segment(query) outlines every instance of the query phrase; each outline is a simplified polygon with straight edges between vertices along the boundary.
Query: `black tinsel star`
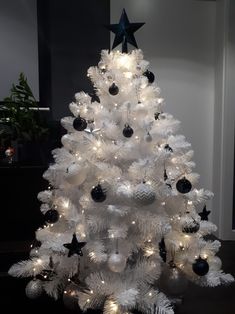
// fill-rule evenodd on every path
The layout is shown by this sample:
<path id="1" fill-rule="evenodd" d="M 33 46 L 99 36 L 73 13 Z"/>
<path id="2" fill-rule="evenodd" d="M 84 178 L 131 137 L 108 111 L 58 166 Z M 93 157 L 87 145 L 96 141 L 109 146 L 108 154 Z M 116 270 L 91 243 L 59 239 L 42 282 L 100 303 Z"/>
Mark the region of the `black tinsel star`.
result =
<path id="1" fill-rule="evenodd" d="M 81 249 L 86 245 L 86 242 L 78 242 L 75 232 L 73 235 L 72 242 L 70 243 L 63 244 L 65 248 L 67 248 L 69 250 L 68 255 L 68 257 L 70 257 L 75 254 L 82 256 L 83 256 L 83 253 Z"/>
<path id="2" fill-rule="evenodd" d="M 107 28 L 115 34 L 114 43 L 113 41 L 112 49 L 113 49 L 117 46 L 122 43 L 122 51 L 123 53 L 127 53 L 128 51 L 127 47 L 127 43 L 129 43 L 135 47 L 138 48 L 134 35 L 135 32 L 146 23 L 130 23 L 124 8 L 122 14 L 119 21 L 119 24 L 112 24 L 107 26 Z"/>
<path id="3" fill-rule="evenodd" d="M 211 212 L 212 211 L 210 211 L 206 209 L 206 205 L 205 205 L 202 212 L 198 213 L 201 218 L 201 220 L 206 221 L 208 221 L 208 217 Z"/>

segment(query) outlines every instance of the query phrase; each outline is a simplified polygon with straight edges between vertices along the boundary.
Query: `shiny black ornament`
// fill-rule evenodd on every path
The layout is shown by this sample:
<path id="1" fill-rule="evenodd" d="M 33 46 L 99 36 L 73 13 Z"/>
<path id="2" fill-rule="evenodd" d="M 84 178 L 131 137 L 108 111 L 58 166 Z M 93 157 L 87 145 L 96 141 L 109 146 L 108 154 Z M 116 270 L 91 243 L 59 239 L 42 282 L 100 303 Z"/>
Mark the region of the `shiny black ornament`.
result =
<path id="1" fill-rule="evenodd" d="M 153 73 L 148 70 L 144 72 L 143 75 L 147 77 L 149 83 L 153 83 L 155 79 L 155 77 Z"/>
<path id="2" fill-rule="evenodd" d="M 132 128 L 127 124 L 126 124 L 123 130 L 123 135 L 128 138 L 130 138 L 133 134 L 134 132 Z"/>
<path id="3" fill-rule="evenodd" d="M 101 202 L 105 201 L 106 197 L 106 193 L 105 192 L 102 188 L 100 184 L 96 185 L 98 186 L 93 187 L 91 191 L 91 195 L 92 199 L 96 202 Z"/>
<path id="4" fill-rule="evenodd" d="M 146 23 L 130 23 L 124 8 L 122 14 L 119 21 L 119 24 L 112 24 L 107 26 L 107 28 L 115 34 L 114 43 L 113 41 L 112 49 L 113 49 L 117 46 L 122 43 L 122 51 L 123 53 L 127 53 L 128 51 L 127 47 L 127 43 L 129 43 L 135 47 L 138 48 L 134 35 L 134 34 L 139 28 L 145 24 Z"/>
<path id="5" fill-rule="evenodd" d="M 54 209 L 51 209 L 47 211 L 44 216 L 45 217 L 45 221 L 49 223 L 56 223 L 59 219 L 59 215 L 58 211 Z"/>
<path id="6" fill-rule="evenodd" d="M 79 115 L 78 117 L 74 119 L 73 124 L 74 129 L 78 131 L 82 131 L 86 129 L 87 127 L 87 123 L 85 119 L 80 117 Z"/>
<path id="7" fill-rule="evenodd" d="M 176 184 L 176 188 L 180 193 L 185 194 L 191 191 L 192 187 L 192 186 L 191 182 L 184 177 L 183 178 L 179 180 Z"/>
<path id="8" fill-rule="evenodd" d="M 182 227 L 182 232 L 184 233 L 191 234 L 189 233 L 194 233 L 198 232 L 200 228 L 200 224 L 198 222 L 194 221 L 193 223 L 187 225 L 187 224 Z"/>
<path id="9" fill-rule="evenodd" d="M 204 259 L 202 259 L 199 255 L 199 258 L 195 260 L 195 261 L 192 266 L 192 268 L 195 274 L 197 274 L 199 276 L 203 276 L 207 274 L 209 270 L 209 266 L 208 262 Z"/>
<path id="10" fill-rule="evenodd" d="M 163 237 L 159 243 L 159 254 L 163 261 L 166 262 L 167 253 L 164 239 Z"/>
<path id="11" fill-rule="evenodd" d="M 89 93 L 89 95 L 91 98 L 91 103 L 96 102 L 100 103 L 100 98 L 96 95 L 95 91 L 94 93 Z"/>
<path id="12" fill-rule="evenodd" d="M 117 85 L 116 86 L 114 82 L 109 88 L 109 93 L 114 96 L 115 95 L 117 95 L 119 91 L 119 89 Z"/>
<path id="13" fill-rule="evenodd" d="M 212 211 L 210 211 L 206 209 L 206 205 L 205 205 L 202 212 L 198 213 L 198 214 L 201 218 L 201 220 L 206 221 L 208 221 L 208 217 L 211 212 Z"/>
<path id="14" fill-rule="evenodd" d="M 83 253 L 81 249 L 86 245 L 86 242 L 78 242 L 75 232 L 73 235 L 72 242 L 70 243 L 63 244 L 63 246 L 69 250 L 68 255 L 68 257 L 70 257 L 75 254 L 82 256 L 83 256 Z"/>
<path id="15" fill-rule="evenodd" d="M 169 145 L 170 144 L 166 144 L 164 147 L 165 150 L 171 152 L 172 154 L 173 150 Z"/>

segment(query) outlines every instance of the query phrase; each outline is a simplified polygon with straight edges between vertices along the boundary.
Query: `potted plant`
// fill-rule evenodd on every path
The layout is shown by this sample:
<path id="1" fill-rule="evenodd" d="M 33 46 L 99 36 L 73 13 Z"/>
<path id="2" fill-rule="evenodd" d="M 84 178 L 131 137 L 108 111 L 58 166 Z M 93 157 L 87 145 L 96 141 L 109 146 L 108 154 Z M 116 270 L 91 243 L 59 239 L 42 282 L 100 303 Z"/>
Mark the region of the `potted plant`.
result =
<path id="1" fill-rule="evenodd" d="M 17 85 L 13 84 L 9 96 L 4 99 L 2 107 L 0 111 L 0 130 L 1 142 L 17 142 L 16 149 L 19 161 L 28 162 L 37 162 L 42 161 L 43 156 L 41 147 L 41 143 L 44 141 L 48 134 L 48 130 L 39 110 L 38 109 L 38 104 L 35 98 L 24 74 L 20 73 Z"/>

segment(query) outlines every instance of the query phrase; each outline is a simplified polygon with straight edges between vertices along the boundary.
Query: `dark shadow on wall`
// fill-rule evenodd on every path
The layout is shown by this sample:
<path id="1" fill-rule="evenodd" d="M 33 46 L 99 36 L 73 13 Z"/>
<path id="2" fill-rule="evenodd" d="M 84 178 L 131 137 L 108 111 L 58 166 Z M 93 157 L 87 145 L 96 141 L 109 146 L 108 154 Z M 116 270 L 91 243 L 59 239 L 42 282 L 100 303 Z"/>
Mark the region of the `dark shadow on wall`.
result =
<path id="1" fill-rule="evenodd" d="M 65 1 L 47 0 L 37 0 L 38 20 L 39 58 L 39 89 L 40 105 L 51 107 L 52 120 L 59 120 L 60 118 L 69 114 L 68 105 L 73 99 L 75 93 L 82 90 L 87 91 L 92 91 L 92 86 L 86 75 L 89 67 L 98 63 L 102 49 L 109 49 L 110 41 L 110 36 L 109 31 L 103 26 L 110 23 L 110 0 L 88 0 L 84 1 L 70 0 Z"/>

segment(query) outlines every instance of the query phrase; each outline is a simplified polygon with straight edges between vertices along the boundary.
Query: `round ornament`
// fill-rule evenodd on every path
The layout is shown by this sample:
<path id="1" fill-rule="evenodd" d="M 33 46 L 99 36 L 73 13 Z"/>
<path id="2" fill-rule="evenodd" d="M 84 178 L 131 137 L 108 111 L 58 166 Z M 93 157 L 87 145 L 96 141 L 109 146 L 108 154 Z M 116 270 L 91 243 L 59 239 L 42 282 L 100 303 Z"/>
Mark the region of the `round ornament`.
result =
<path id="1" fill-rule="evenodd" d="M 67 284 L 69 285 L 65 288 L 63 295 L 63 302 L 66 308 L 73 311 L 80 311 L 80 308 L 78 304 L 78 300 L 79 286 L 74 283 L 70 282 L 72 283 Z"/>
<path id="2" fill-rule="evenodd" d="M 128 138 L 130 138 L 133 134 L 134 132 L 132 128 L 127 124 L 125 124 L 125 126 L 123 130 L 123 135 Z"/>
<path id="3" fill-rule="evenodd" d="M 172 297 L 182 297 L 186 290 L 188 285 L 188 281 L 182 271 L 173 265 L 165 265 L 165 267 L 163 267 L 163 269 L 159 282 L 160 288 L 163 293 Z"/>
<path id="4" fill-rule="evenodd" d="M 148 70 L 144 72 L 143 75 L 147 77 L 149 83 L 153 83 L 155 79 L 155 77 L 153 73 L 150 71 Z"/>
<path id="5" fill-rule="evenodd" d="M 86 129 L 87 125 L 87 123 L 85 119 L 79 116 L 78 117 L 74 119 L 73 124 L 74 129 L 78 131 L 82 131 Z"/>
<path id="6" fill-rule="evenodd" d="M 184 177 L 182 179 L 178 180 L 176 184 L 176 188 L 180 193 L 185 194 L 191 191 L 192 187 L 192 186 L 191 182 Z"/>
<path id="7" fill-rule="evenodd" d="M 87 168 L 83 166 L 82 168 L 82 166 L 75 163 L 72 164 L 72 165 L 67 168 L 67 171 L 65 175 L 65 178 L 67 182 L 73 185 L 81 185 L 85 180 L 87 176 Z"/>
<path id="8" fill-rule="evenodd" d="M 125 269 L 126 265 L 126 257 L 120 253 L 118 252 L 111 254 L 108 259 L 108 266 L 111 271 L 120 273 L 121 272 Z"/>
<path id="9" fill-rule="evenodd" d="M 97 186 L 93 187 L 91 191 L 91 195 L 92 199 L 96 202 L 102 202 L 106 200 L 106 193 L 103 189 L 99 183 Z"/>
<path id="10" fill-rule="evenodd" d="M 57 210 L 55 209 L 51 209 L 47 211 L 44 216 L 45 217 L 45 221 L 49 223 L 56 223 L 59 219 L 59 214 Z"/>
<path id="11" fill-rule="evenodd" d="M 35 280 L 31 280 L 27 285 L 25 289 L 26 296 L 31 299 L 35 299 L 40 297 L 41 296 L 42 296 L 44 290 L 43 289 L 43 285 L 41 281 L 37 279 L 33 279 Z"/>
<path id="12" fill-rule="evenodd" d="M 209 265 L 206 259 L 202 259 L 200 256 L 198 259 L 196 259 L 192 266 L 192 268 L 195 274 L 197 274 L 199 276 L 203 276 L 207 274 L 209 270 Z"/>
<path id="13" fill-rule="evenodd" d="M 152 204 L 155 200 L 156 196 L 155 192 L 152 187 L 148 184 L 144 183 L 139 183 L 135 188 L 133 193 L 133 197 L 136 203 L 140 204 L 141 205 L 148 205 Z"/>
<path id="14" fill-rule="evenodd" d="M 114 83 L 109 87 L 109 93 L 114 96 L 115 94 L 116 96 L 119 92 L 119 89 L 117 85 Z"/>
<path id="15" fill-rule="evenodd" d="M 220 270 L 222 266 L 222 262 L 220 258 L 217 256 L 210 256 L 210 258 L 209 256 L 207 260 L 209 264 L 209 266 L 211 271 L 218 271 Z"/>
<path id="16" fill-rule="evenodd" d="M 8 147 L 5 151 L 6 158 L 7 157 L 12 157 L 14 155 L 15 151 L 13 147 Z"/>

